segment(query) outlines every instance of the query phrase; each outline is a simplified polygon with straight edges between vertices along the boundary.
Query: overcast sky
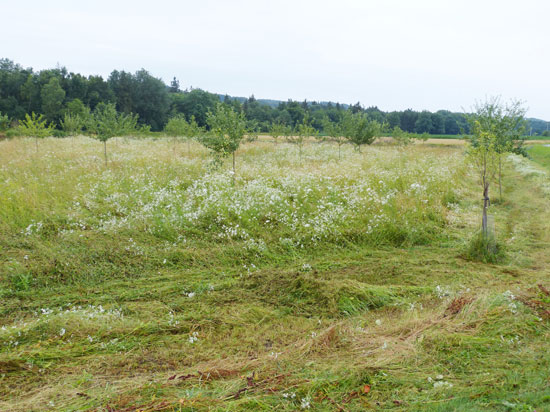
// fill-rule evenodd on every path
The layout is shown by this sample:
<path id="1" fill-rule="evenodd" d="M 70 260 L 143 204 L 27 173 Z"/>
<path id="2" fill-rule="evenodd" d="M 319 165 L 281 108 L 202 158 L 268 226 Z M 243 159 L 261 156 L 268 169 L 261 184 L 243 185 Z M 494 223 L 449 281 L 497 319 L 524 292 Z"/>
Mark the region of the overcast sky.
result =
<path id="1" fill-rule="evenodd" d="M 470 108 L 475 101 L 493 95 L 523 100 L 529 108 L 528 116 L 550 119 L 550 0 L 332 0 L 282 0 L 122 1 L 112 0 L 76 1 L 3 1 L 2 12 L 0 56 L 37 70 L 63 65 L 70 71 L 107 77 L 113 69 L 133 71 L 143 68 L 168 83 L 176 75 L 182 88 L 191 86 L 236 96 L 254 95 L 258 98 L 328 100 L 352 103 L 359 101 L 365 106 L 376 105 L 383 110 L 421 109 L 436 110 L 444 108 L 456 111 Z"/>

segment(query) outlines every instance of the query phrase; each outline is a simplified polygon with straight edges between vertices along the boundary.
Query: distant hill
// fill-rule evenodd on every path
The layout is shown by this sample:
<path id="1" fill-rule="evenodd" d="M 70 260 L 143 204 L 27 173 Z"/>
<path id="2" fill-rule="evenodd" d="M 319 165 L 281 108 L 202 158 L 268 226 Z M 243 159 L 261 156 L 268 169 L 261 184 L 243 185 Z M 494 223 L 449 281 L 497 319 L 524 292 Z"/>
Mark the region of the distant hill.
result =
<path id="1" fill-rule="evenodd" d="M 278 108 L 279 104 L 285 102 L 281 100 L 267 99 L 263 99 L 255 98 L 261 104 L 269 106 L 273 108 Z M 219 97 L 220 101 L 224 101 L 225 96 L 229 96 L 230 99 L 239 101 L 241 103 L 249 99 L 247 97 L 235 96 L 224 95 L 218 93 L 217 96 Z M 329 104 L 336 105 L 336 102 L 326 101 L 319 102 L 314 102 L 324 106 L 328 106 Z M 351 105 L 347 104 L 340 103 L 342 108 L 346 109 Z M 312 101 L 308 101 L 308 103 L 315 103 Z"/>
<path id="2" fill-rule="evenodd" d="M 546 131 L 550 131 L 550 122 L 543 120 L 535 118 L 528 118 L 527 120 L 529 123 L 529 130 L 527 130 L 527 134 L 534 135 L 539 135 Z"/>

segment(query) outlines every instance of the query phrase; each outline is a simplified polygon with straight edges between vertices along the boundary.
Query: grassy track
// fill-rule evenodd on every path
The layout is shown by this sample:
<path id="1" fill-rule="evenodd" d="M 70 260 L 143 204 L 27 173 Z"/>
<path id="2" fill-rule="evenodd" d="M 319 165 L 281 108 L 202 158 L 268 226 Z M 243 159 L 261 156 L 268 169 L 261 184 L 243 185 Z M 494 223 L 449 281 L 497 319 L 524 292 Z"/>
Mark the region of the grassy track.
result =
<path id="1" fill-rule="evenodd" d="M 295 146 L 250 144 L 239 150 L 235 187 L 229 173 L 212 170 L 205 150 L 162 139 L 153 142 L 117 139 L 109 143 L 110 163 L 105 168 L 99 143 L 83 138 L 41 141 L 36 155 L 33 140 L 0 141 L 0 411 L 99 411 L 294 410 L 491 411 L 538 411 L 550 409 L 550 278 L 550 209 L 549 172 L 530 161 L 513 156 L 505 166 L 504 197 L 492 206 L 498 240 L 506 247 L 507 260 L 495 266 L 466 260 L 463 253 L 479 222 L 480 196 L 472 173 L 464 163 L 461 146 L 419 145 L 402 149 L 382 145 L 357 153 L 345 146 L 341 163 L 335 149 L 326 144 L 308 146 L 301 164 Z M 531 152 L 535 161 L 546 162 L 538 147 Z"/>

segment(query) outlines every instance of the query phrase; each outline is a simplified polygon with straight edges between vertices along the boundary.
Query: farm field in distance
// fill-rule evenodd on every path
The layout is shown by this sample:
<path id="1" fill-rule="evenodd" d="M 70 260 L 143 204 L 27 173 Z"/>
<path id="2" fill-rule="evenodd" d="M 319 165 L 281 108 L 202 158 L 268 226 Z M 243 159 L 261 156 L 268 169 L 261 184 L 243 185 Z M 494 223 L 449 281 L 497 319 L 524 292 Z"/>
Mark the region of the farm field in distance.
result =
<path id="1" fill-rule="evenodd" d="M 306 143 L 300 160 L 296 145 L 259 141 L 244 144 L 237 152 L 234 183 L 229 159 L 216 170 L 206 149 L 196 143 L 175 142 L 173 138 L 146 139 L 116 138 L 108 141 L 108 165 L 103 164 L 103 144 L 86 137 L 35 140 L 22 138 L 0 141 L 0 411 L 289 411 L 304 410 L 327 411 L 550 411 L 550 147 L 530 146 L 531 160 L 510 154 L 504 164 L 503 199 L 499 199 L 497 186 L 492 187 L 494 231 L 505 252 L 505 260 L 497 265 L 467 259 L 468 244 L 481 224 L 481 194 L 474 171 L 466 164 L 463 145 L 431 141 L 400 147 L 384 143 L 368 146 L 360 153 L 344 144 L 340 161 L 335 145 Z"/>

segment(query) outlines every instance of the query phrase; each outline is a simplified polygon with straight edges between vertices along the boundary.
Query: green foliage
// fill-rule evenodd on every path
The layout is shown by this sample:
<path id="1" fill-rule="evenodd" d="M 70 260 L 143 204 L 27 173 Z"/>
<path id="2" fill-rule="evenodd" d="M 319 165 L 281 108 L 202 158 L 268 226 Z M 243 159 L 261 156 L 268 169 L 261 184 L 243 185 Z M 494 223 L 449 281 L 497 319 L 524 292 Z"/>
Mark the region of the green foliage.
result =
<path id="1" fill-rule="evenodd" d="M 174 145 L 177 139 L 181 137 L 186 137 L 188 144 L 188 150 L 190 150 L 190 141 L 196 138 L 202 134 L 202 128 L 200 128 L 195 120 L 194 116 L 191 116 L 190 122 L 188 122 L 183 114 L 179 114 L 170 118 L 165 128 L 165 133 L 170 136 L 174 137 Z M 175 145 L 174 150 L 175 152 Z"/>
<path id="2" fill-rule="evenodd" d="M 345 138 L 356 147 L 359 152 L 362 145 L 368 145 L 372 144 L 377 136 L 381 133 L 382 125 L 375 120 L 369 120 L 365 114 L 360 112 L 354 113 L 350 111 L 346 111 L 343 115 L 341 123 L 342 130 Z"/>
<path id="3" fill-rule="evenodd" d="M 55 122 L 59 119 L 63 107 L 63 103 L 66 93 L 61 86 L 58 78 L 52 77 L 48 83 L 44 85 L 41 91 L 42 109 L 44 114 L 49 121 Z"/>
<path id="4" fill-rule="evenodd" d="M 207 116 L 209 112 L 214 112 L 219 101 L 218 97 L 211 93 L 198 89 L 194 89 L 188 92 L 178 93 L 171 93 L 169 96 L 172 101 L 172 111 L 175 113 L 181 113 L 185 115 L 188 120 L 193 116 L 200 127 L 205 127 L 207 124 Z"/>
<path id="5" fill-rule="evenodd" d="M 162 130 L 167 120 L 170 109 L 170 100 L 168 90 L 162 80 L 154 77 L 145 70 L 141 69 L 134 74 L 116 70 L 112 72 L 108 80 L 109 85 L 116 95 L 116 105 L 118 110 L 126 114 L 134 113 L 138 115 L 139 124 L 146 124 L 150 125 L 152 130 L 157 131 Z"/>
<path id="6" fill-rule="evenodd" d="M 525 109 L 522 102 L 513 100 L 506 104 L 502 104 L 499 97 L 494 97 L 482 102 L 476 103 L 474 107 L 474 113 L 468 116 L 470 127 L 473 131 L 470 143 L 474 146 L 480 144 L 476 131 L 493 134 L 494 138 L 494 148 L 499 153 L 511 152 L 518 154 L 526 155 L 523 145 L 525 139 L 524 135 L 526 130 Z"/>
<path id="7" fill-rule="evenodd" d="M 498 163 L 501 152 L 497 151 L 498 143 L 496 136 L 492 132 L 483 131 L 480 123 L 476 121 L 472 126 L 472 130 L 473 132 L 470 145 L 467 152 L 467 157 L 478 175 L 479 181 L 482 187 L 488 187 L 491 181 L 493 181 L 498 171 Z"/>
<path id="8" fill-rule="evenodd" d="M 88 128 L 95 136 L 100 141 L 105 142 L 113 137 L 126 135 L 136 131 L 138 115 L 117 113 L 114 103 L 109 103 L 111 104 L 99 104 L 94 111 Z"/>
<path id="9" fill-rule="evenodd" d="M 208 112 L 207 117 L 207 123 L 210 128 L 210 132 L 204 135 L 200 140 L 202 144 L 213 152 L 217 156 L 222 158 L 235 152 L 239 147 L 247 132 L 247 122 L 243 112 L 238 113 L 230 107 L 229 107 L 218 102 L 215 112 Z"/>
<path id="10" fill-rule="evenodd" d="M 72 114 L 69 112 L 64 115 L 64 118 L 60 122 L 61 127 L 64 132 L 69 136 L 75 136 L 81 133 L 85 123 L 81 117 L 77 114 Z"/>
<path id="11" fill-rule="evenodd" d="M 316 129 L 311 126 L 310 119 L 307 113 L 303 117 L 302 122 L 299 124 L 297 126 L 292 134 L 286 136 L 287 141 L 297 145 L 299 149 L 299 156 L 301 161 L 302 155 L 302 151 L 304 144 L 308 138 L 312 137 L 316 137 L 318 133 Z"/>
<path id="12" fill-rule="evenodd" d="M 66 112 L 72 115 L 79 116 L 83 121 L 87 121 L 90 115 L 90 108 L 84 104 L 81 100 L 77 98 L 69 102 L 66 107 Z"/>
<path id="13" fill-rule="evenodd" d="M 325 136 L 319 138 L 323 139 L 322 140 L 336 143 L 338 146 L 338 158 L 341 159 L 341 147 L 347 140 L 344 134 L 343 126 L 341 122 L 331 121 L 329 117 L 325 116 L 322 121 Z"/>
<path id="14" fill-rule="evenodd" d="M 433 130 L 434 126 L 432 119 L 432 113 L 431 113 L 427 111 L 422 111 L 418 116 L 418 117 L 415 123 L 415 127 L 414 131 L 419 134 L 425 133 L 429 133 Z"/>
<path id="15" fill-rule="evenodd" d="M 251 142 L 255 141 L 259 138 L 259 134 L 261 130 L 261 126 L 259 125 L 257 121 L 253 120 L 252 121 L 248 120 L 247 123 L 246 127 L 247 129 L 247 133 L 244 140 L 246 142 Z"/>
<path id="16" fill-rule="evenodd" d="M 198 139 L 204 132 L 204 130 L 197 122 L 194 115 L 191 115 L 190 122 L 189 120 L 187 134 L 190 139 Z"/>
<path id="17" fill-rule="evenodd" d="M 184 114 L 179 114 L 175 116 L 170 118 L 167 123 L 164 130 L 167 135 L 175 137 L 179 137 L 188 136 L 189 128 L 189 124 L 186 120 Z"/>
<path id="18" fill-rule="evenodd" d="M 0 111 L 0 132 L 4 132 L 5 131 L 9 128 L 10 122 L 9 116 L 6 114 L 2 114 Z"/>
<path id="19" fill-rule="evenodd" d="M 30 117 L 27 113 L 25 116 L 25 119 L 20 123 L 19 128 L 21 135 L 31 137 L 37 138 L 37 139 L 46 137 L 51 135 L 54 128 L 52 124 L 48 124 L 43 114 L 37 116 L 33 111 Z"/>
<path id="20" fill-rule="evenodd" d="M 483 199 L 482 232 L 484 236 L 488 236 L 488 220 L 487 212 L 490 205 L 489 191 L 490 185 L 499 171 L 502 153 L 497 150 L 498 145 L 496 136 L 492 132 L 484 131 L 480 122 L 476 120 L 472 126 L 472 130 L 473 136 L 471 141 L 476 143 L 471 143 L 467 153 L 467 158 L 478 176 L 479 182 L 483 191 Z"/>
<path id="21" fill-rule="evenodd" d="M 152 135 L 151 126 L 147 124 L 140 124 L 142 125 L 137 125 L 135 131 L 135 135 L 139 137 L 148 137 Z"/>
<path id="22" fill-rule="evenodd" d="M 400 146 L 406 146 L 412 143 L 411 136 L 409 133 L 403 131 L 399 126 L 395 126 L 392 131 L 392 137 L 396 143 Z"/>

